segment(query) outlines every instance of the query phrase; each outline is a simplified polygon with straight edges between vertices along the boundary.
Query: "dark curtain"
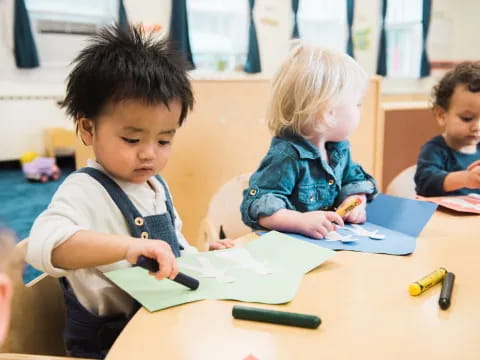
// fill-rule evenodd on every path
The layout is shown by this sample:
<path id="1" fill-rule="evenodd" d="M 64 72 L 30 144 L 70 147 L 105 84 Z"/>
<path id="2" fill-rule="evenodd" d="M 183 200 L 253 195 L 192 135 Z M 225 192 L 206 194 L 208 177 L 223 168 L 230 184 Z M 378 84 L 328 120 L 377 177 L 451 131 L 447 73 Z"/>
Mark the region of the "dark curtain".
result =
<path id="1" fill-rule="evenodd" d="M 14 9 L 14 51 L 17 68 L 34 68 L 39 66 L 39 59 L 37 50 L 32 32 L 30 20 L 25 4 L 24 0 L 15 0 Z"/>
<path id="2" fill-rule="evenodd" d="M 387 42 L 385 24 L 385 20 L 387 12 L 387 0 L 382 0 L 381 26 L 380 35 L 380 39 L 379 46 L 377 64 L 377 74 L 385 76 L 387 75 Z"/>
<path id="3" fill-rule="evenodd" d="M 123 0 L 119 0 L 119 6 L 118 21 L 120 28 L 125 29 L 127 29 L 129 25 L 128 19 L 126 11 Z"/>
<path id="4" fill-rule="evenodd" d="M 244 66 L 244 71 L 248 73 L 257 73 L 261 72 L 261 65 L 259 51 L 258 42 L 256 33 L 256 29 L 253 16 L 253 12 L 255 5 L 255 0 L 249 0 L 249 16 L 250 20 L 249 27 L 249 33 L 248 50 L 246 62 Z"/>
<path id="5" fill-rule="evenodd" d="M 427 41 L 430 22 L 431 14 L 431 0 L 423 0 L 422 25 L 422 50 L 420 72 L 420 77 L 426 77 L 430 75 L 430 65 L 427 52 Z"/>
<path id="6" fill-rule="evenodd" d="M 346 0 L 347 10 L 347 17 L 348 31 L 347 48 L 346 50 L 348 55 L 350 55 L 353 59 L 354 55 L 354 50 L 353 35 L 352 30 L 354 18 L 354 13 L 355 1 L 353 0 Z"/>
<path id="7" fill-rule="evenodd" d="M 183 53 L 187 62 L 190 64 L 190 69 L 194 69 L 195 67 L 193 60 L 189 36 L 188 22 L 187 7 L 186 0 L 172 0 L 171 16 L 169 37 L 176 49 Z"/>
<path id="8" fill-rule="evenodd" d="M 293 13 L 293 28 L 291 38 L 293 39 L 300 38 L 299 28 L 298 23 L 298 17 L 299 1 L 301 0 L 291 0 L 291 5 Z"/>

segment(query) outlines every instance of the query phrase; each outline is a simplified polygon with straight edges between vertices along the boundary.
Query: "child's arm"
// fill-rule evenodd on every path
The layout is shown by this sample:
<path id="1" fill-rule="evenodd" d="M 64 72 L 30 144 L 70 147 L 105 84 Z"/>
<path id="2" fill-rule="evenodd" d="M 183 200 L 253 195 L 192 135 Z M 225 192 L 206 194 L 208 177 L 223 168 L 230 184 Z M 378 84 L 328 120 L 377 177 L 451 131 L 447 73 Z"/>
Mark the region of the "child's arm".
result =
<path id="1" fill-rule="evenodd" d="M 448 156 L 446 149 L 431 142 L 427 142 L 422 148 L 417 164 L 417 168 L 415 176 L 416 191 L 419 195 L 426 196 L 444 196 L 453 191 L 463 188 L 480 188 L 480 168 L 478 162 L 472 163 L 466 170 L 458 171 L 449 171 L 444 167 L 448 160 Z"/>
<path id="2" fill-rule="evenodd" d="M 446 150 L 431 140 L 424 145 L 421 150 L 417 163 L 417 167 L 414 179 L 416 186 L 416 193 L 423 196 L 442 196 L 446 195 L 447 190 L 444 189 L 444 182 L 448 172 L 445 168 L 448 156 Z"/>
<path id="3" fill-rule="evenodd" d="M 269 216 L 264 216 L 259 218 L 259 224 L 264 228 L 286 232 L 300 233 L 306 236 L 318 239 L 322 239 L 330 232 L 336 229 L 334 222 L 340 226 L 344 225 L 342 218 L 337 213 L 330 211 L 312 211 L 304 213 L 292 210 L 285 209 L 281 209 Z"/>
<path id="4" fill-rule="evenodd" d="M 128 236 L 107 234 L 85 230 L 77 232 L 68 239 L 53 250 L 52 257 L 52 266 L 69 270 L 85 268 L 91 268 L 116 262 L 125 259 L 134 265 L 140 255 L 155 259 L 159 264 L 159 271 L 154 275 L 158 280 L 166 277 L 173 279 L 178 273 L 178 267 L 173 253 L 169 244 L 161 240 L 153 240 L 134 238 Z"/>
<path id="5" fill-rule="evenodd" d="M 463 188 L 476 189 L 480 188 L 480 166 L 472 166 L 467 169 L 468 170 L 452 172 L 448 173 L 444 180 L 443 186 L 444 192 L 449 192 L 457 190 Z"/>

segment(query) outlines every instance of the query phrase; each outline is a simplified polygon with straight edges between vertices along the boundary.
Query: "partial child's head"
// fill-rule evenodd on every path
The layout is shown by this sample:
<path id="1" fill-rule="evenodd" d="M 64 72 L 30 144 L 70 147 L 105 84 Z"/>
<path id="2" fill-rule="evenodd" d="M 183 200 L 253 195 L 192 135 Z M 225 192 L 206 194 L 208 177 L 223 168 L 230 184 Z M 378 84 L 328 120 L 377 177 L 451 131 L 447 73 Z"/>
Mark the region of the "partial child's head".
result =
<path id="1" fill-rule="evenodd" d="M 186 73 L 186 63 L 181 55 L 173 50 L 167 40 L 157 40 L 134 27 L 123 29 L 119 27 L 107 27 L 91 39 L 91 43 L 78 55 L 74 62 L 74 67 L 68 78 L 67 91 L 64 106 L 76 123 L 78 131 L 84 143 L 92 146 L 97 161 L 112 175 L 121 180 L 137 183 L 141 183 L 164 168 L 170 154 L 172 141 L 178 127 L 181 126 L 193 104 L 191 85 Z"/>
<path id="2" fill-rule="evenodd" d="M 307 137 L 319 132 L 327 132 L 331 134 L 329 141 L 339 141 L 344 139 L 355 129 L 359 119 L 359 106 L 367 85 L 367 74 L 353 59 L 346 54 L 301 42 L 297 42 L 281 66 L 274 79 L 270 105 L 267 116 L 270 130 L 277 136 L 299 135 Z"/>
<path id="3" fill-rule="evenodd" d="M 438 84 L 433 89 L 433 106 L 434 114 L 439 124 L 444 130 L 443 135 L 448 145 L 457 150 L 470 152 L 476 150 L 476 146 L 480 141 L 480 63 L 472 62 L 465 62 L 458 65 L 452 70 L 445 74 Z"/>
<path id="4" fill-rule="evenodd" d="M 0 229 L 0 346 L 6 338 L 10 316 L 10 303 L 12 292 L 12 285 L 11 280 L 7 273 L 10 264 L 12 260 L 14 244 L 12 235 L 4 230 Z"/>

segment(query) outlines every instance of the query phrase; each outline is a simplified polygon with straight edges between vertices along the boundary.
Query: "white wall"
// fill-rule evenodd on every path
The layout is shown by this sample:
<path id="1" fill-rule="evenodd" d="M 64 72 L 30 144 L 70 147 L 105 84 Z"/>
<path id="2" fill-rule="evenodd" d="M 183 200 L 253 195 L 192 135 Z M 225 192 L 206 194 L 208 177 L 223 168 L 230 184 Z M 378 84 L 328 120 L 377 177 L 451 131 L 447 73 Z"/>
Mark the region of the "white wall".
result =
<path id="1" fill-rule="evenodd" d="M 429 43 L 428 47 L 431 60 L 479 60 L 480 56 L 477 15 L 480 9 L 480 2 L 476 0 L 434 0 L 433 4 Z M 64 90 L 64 80 L 68 71 L 67 67 L 59 68 L 42 67 L 38 69 L 26 70 L 16 70 L 13 55 L 13 0 L 0 0 L 0 97 L 12 95 L 23 97 L 34 95 L 46 96 L 50 99 L 62 98 Z M 272 75 L 289 49 L 289 40 L 292 28 L 291 0 L 257 0 L 254 14 L 259 42 L 263 73 L 267 77 Z M 367 33 L 365 49 L 355 49 L 356 59 L 371 74 L 375 74 L 378 44 L 380 0 L 356 0 L 354 31 L 358 33 Z M 30 133 L 27 137 L 32 145 L 33 137 L 41 137 L 43 127 L 53 124 L 47 119 L 55 117 L 55 123 L 70 126 L 69 119 L 61 119 L 61 113 L 57 113 L 48 105 L 49 110 L 42 114 L 31 112 L 33 116 L 28 116 L 29 106 L 21 99 L 23 105 L 17 115 L 16 105 L 8 104 L 0 105 L 0 130 L 14 127 Z M 164 29 L 168 29 L 170 20 L 171 0 L 124 0 L 129 18 L 134 23 L 142 22 L 146 25 L 160 24 Z M 384 79 L 383 87 L 384 94 L 403 93 L 428 94 L 436 79 L 432 77 L 419 80 Z M 21 146 L 28 147 L 28 144 L 18 145 L 19 136 L 4 139 L 2 151 L 8 148 L 20 150 Z M 58 50 L 57 42 L 53 41 L 42 45 L 48 47 Z M 36 143 L 35 148 L 40 148 L 42 144 Z M 40 116 L 47 122 L 38 121 Z"/>

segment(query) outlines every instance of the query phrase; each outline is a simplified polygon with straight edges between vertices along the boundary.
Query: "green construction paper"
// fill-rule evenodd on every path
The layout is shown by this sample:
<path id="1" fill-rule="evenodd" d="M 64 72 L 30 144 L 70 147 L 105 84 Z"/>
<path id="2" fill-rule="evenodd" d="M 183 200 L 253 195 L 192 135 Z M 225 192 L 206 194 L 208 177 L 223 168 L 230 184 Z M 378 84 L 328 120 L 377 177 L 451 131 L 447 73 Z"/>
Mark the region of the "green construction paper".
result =
<path id="1" fill-rule="evenodd" d="M 147 270 L 137 267 L 122 269 L 104 273 L 108 278 L 134 298 L 151 312 L 186 303 L 206 299 L 225 299 L 272 304 L 286 303 L 292 300 L 296 294 L 304 274 L 312 270 L 334 255 L 334 251 L 309 243 L 275 231 L 271 231 L 240 248 L 234 248 L 186 255 L 177 259 L 181 271 L 199 280 L 201 284 L 197 290 L 191 290 L 182 285 L 168 279 L 160 281 L 149 275 Z M 272 274 L 258 274 L 254 269 L 245 267 L 218 256 L 223 252 L 231 253 L 245 248 L 256 260 L 263 263 L 272 270 Z M 207 259 L 215 268 L 225 270 L 225 274 L 230 277 L 235 278 L 235 282 L 221 283 L 215 278 L 200 277 L 200 273 L 184 266 L 189 264 L 199 267 L 199 258 Z"/>

